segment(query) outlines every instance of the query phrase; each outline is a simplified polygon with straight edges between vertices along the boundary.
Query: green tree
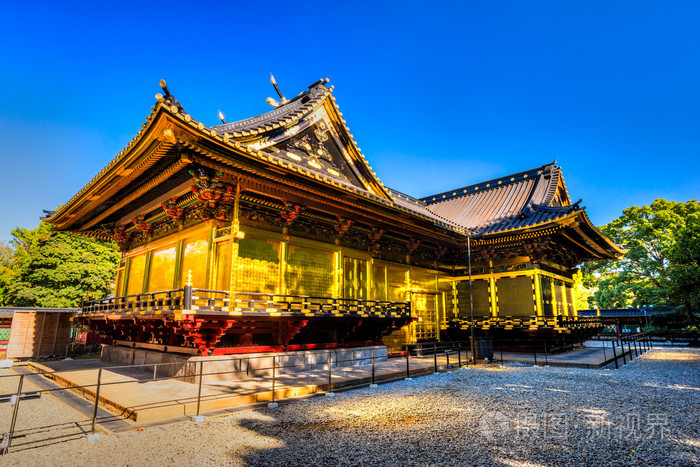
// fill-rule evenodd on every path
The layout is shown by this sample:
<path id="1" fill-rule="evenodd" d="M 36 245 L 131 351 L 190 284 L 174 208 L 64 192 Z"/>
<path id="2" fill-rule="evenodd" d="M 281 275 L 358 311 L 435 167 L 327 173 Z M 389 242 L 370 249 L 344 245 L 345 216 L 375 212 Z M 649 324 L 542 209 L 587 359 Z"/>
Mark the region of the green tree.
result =
<path id="1" fill-rule="evenodd" d="M 588 299 L 591 306 L 600 308 L 637 307 L 646 305 L 661 306 L 675 306 L 681 304 L 679 288 L 681 278 L 686 284 L 698 279 L 699 269 L 692 270 L 692 262 L 685 261 L 687 266 L 680 267 L 679 259 L 692 257 L 691 247 L 678 247 L 682 242 L 685 246 L 692 241 L 695 230 L 691 229 L 700 213 L 700 204 L 696 199 L 683 203 L 657 199 L 649 206 L 625 208 L 621 217 L 599 229 L 615 242 L 624 246 L 629 251 L 619 260 L 585 264 L 583 276 L 589 278 L 591 286 L 597 281 L 597 291 Z"/>
<path id="2" fill-rule="evenodd" d="M 15 248 L 12 257 L 12 279 L 5 296 L 5 301 L 14 306 L 47 307 L 77 307 L 85 299 L 97 299 L 113 292 L 115 272 L 120 256 L 115 244 L 67 233 L 53 232 L 48 224 L 42 222 L 38 228 L 32 230 L 19 228 L 12 231 L 13 238 L 11 241 Z"/>
<path id="3" fill-rule="evenodd" d="M 666 286 L 671 300 L 679 304 L 685 309 L 692 324 L 697 327 L 698 323 L 692 314 L 700 310 L 700 212 L 692 212 L 686 219 L 685 226 L 678 232 L 676 241 L 669 251 L 669 260 L 670 264 L 666 281 Z"/>
<path id="4" fill-rule="evenodd" d="M 16 280 L 16 273 L 14 269 L 14 250 L 0 241 L 0 306 L 10 306 L 10 299 L 9 295 L 11 286 Z"/>

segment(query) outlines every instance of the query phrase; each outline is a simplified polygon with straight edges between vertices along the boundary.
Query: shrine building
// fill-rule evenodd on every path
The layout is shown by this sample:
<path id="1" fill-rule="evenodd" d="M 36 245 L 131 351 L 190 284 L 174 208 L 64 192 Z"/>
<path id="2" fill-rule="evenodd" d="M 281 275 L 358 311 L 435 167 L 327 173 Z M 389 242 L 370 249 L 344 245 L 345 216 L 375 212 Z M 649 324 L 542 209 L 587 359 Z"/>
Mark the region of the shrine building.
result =
<path id="1" fill-rule="evenodd" d="M 518 337 L 555 336 L 582 339 L 598 332 L 602 326 L 596 319 L 577 317 L 572 280 L 577 265 L 585 261 L 617 258 L 624 252 L 594 227 L 579 201 L 572 203 L 560 168 L 553 163 L 419 199 L 384 186 L 352 137 L 325 78 L 288 101 L 277 88 L 281 101 L 267 99 L 275 110 L 238 122 L 207 126 L 190 115 L 161 80 L 162 94 L 132 141 L 76 195 L 45 219 L 58 230 L 117 242 L 122 252 L 114 296 L 86 303 L 77 319 L 92 329 L 117 341 L 162 345 L 171 350 L 194 349 L 203 355 L 345 347 L 384 344 L 389 346 L 444 339 L 447 331 L 460 332 L 470 329 L 472 306 L 476 331 L 481 335 Z"/>

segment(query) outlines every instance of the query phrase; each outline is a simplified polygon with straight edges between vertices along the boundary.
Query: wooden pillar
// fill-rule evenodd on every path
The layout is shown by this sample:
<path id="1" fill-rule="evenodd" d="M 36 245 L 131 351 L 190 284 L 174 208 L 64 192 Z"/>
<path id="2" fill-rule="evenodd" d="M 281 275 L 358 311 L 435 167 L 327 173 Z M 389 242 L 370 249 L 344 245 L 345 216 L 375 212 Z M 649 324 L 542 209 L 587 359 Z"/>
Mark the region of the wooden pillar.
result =
<path id="1" fill-rule="evenodd" d="M 337 246 L 334 255 L 334 284 L 333 289 L 335 298 L 343 298 L 343 285 L 344 277 L 342 252 L 340 246 Z M 336 240 L 336 246 L 340 242 Z"/>
<path id="2" fill-rule="evenodd" d="M 184 254 L 184 240 L 177 240 L 176 249 L 176 254 L 174 271 L 173 284 L 172 288 L 175 289 L 179 288 L 182 284 L 181 285 L 182 269 L 182 262 Z"/>
<path id="3" fill-rule="evenodd" d="M 489 285 L 491 313 L 492 317 L 496 318 L 499 316 L 498 309 L 497 294 L 496 279 L 494 278 L 494 274 L 493 261 L 489 259 Z"/>
<path id="4" fill-rule="evenodd" d="M 218 272 L 215 273 L 214 269 L 216 266 L 216 262 L 215 258 L 216 250 L 215 240 L 216 236 L 216 227 L 212 225 L 210 228 L 210 232 L 207 245 L 207 254 L 205 274 L 205 285 L 210 289 L 216 289 L 215 279 Z M 230 308 L 234 306 L 233 304 L 229 304 Z"/>
<path id="5" fill-rule="evenodd" d="M 279 280 L 280 288 L 280 294 L 287 294 L 286 278 L 287 260 L 289 243 L 287 234 L 286 236 L 285 234 L 284 239 L 281 243 L 280 256 L 280 276 Z"/>
<path id="6" fill-rule="evenodd" d="M 574 317 L 578 317 L 577 305 L 576 301 L 576 297 L 575 293 L 576 293 L 575 287 L 575 283 L 572 283 L 571 292 L 572 290 L 571 300 L 572 298 L 572 314 Z"/>
<path id="7" fill-rule="evenodd" d="M 552 305 L 552 312 L 554 316 L 559 316 L 557 305 L 558 305 L 556 297 L 556 292 L 555 279 L 551 277 L 550 284 L 551 293 Z"/>
<path id="8" fill-rule="evenodd" d="M 566 285 L 564 281 L 562 281 L 561 284 L 560 288 L 562 297 L 562 315 L 567 316 L 569 315 L 568 305 L 568 301 L 566 291 Z"/>
<path id="9" fill-rule="evenodd" d="M 533 278 L 534 288 L 535 310 L 538 317 L 544 316 L 543 303 L 542 291 L 541 286 L 541 278 L 539 273 L 535 269 L 535 272 L 532 277 Z"/>
<path id="10" fill-rule="evenodd" d="M 240 180 L 238 180 L 236 184 L 236 190 L 234 200 L 234 208 L 233 217 L 231 225 L 232 242 L 230 268 L 230 282 L 229 286 L 230 292 L 230 307 L 235 307 L 236 294 L 238 274 L 237 262 L 239 245 L 239 240 L 243 238 L 244 234 L 240 230 L 239 216 L 240 200 Z"/>
<path id="11" fill-rule="evenodd" d="M 148 284 L 150 277 L 150 266 L 152 258 L 152 251 L 147 251 L 145 260 L 143 278 L 142 287 L 139 293 L 143 293 L 148 291 Z"/>

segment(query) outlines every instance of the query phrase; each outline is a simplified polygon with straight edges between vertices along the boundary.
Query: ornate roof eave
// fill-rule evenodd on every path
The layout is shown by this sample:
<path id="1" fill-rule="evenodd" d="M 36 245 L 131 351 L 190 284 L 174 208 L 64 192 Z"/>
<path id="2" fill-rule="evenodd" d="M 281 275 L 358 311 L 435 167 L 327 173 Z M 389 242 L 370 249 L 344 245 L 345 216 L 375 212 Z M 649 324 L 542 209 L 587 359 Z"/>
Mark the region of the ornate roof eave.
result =
<path id="1" fill-rule="evenodd" d="M 169 141 L 165 126 L 165 117 L 172 114 L 165 104 L 159 102 L 152 108 L 152 112 L 146 117 L 146 121 L 141 128 L 128 144 L 99 172 L 80 190 L 67 202 L 44 220 L 59 230 L 65 230 L 74 222 L 79 219 L 79 212 L 88 210 L 97 202 L 115 191 L 118 187 L 122 187 L 138 176 L 141 171 L 142 167 L 130 168 L 138 159 L 146 153 L 153 155 L 156 151 L 172 147 L 174 140 Z M 160 141 L 161 145 L 156 148 L 152 147 L 155 141 Z M 115 183 L 118 177 L 119 181 Z"/>
<path id="2" fill-rule="evenodd" d="M 298 124 L 300 120 L 311 114 L 325 105 L 328 115 L 343 133 L 345 138 L 348 142 L 349 155 L 353 161 L 356 169 L 360 171 L 363 179 L 368 182 L 367 190 L 390 200 L 394 200 L 389 190 L 383 184 L 366 159 L 356 142 L 345 121 L 332 93 L 333 85 L 328 88 L 323 85 L 324 80 L 320 80 L 309 88 L 322 89 L 322 93 L 308 106 L 300 109 L 280 122 L 271 123 L 267 122 L 266 114 L 254 118 L 213 127 L 214 130 L 225 131 L 232 125 L 257 118 L 262 118 L 263 125 L 248 128 L 242 131 L 231 131 L 229 136 L 242 144 L 253 145 L 270 132 L 280 129 L 289 129 Z M 306 93 L 302 93 L 295 98 L 281 105 L 277 110 L 283 110 L 286 106 L 295 105 L 295 100 Z"/>
<path id="3" fill-rule="evenodd" d="M 467 230 L 448 221 L 444 221 L 427 216 L 399 205 L 391 200 L 378 196 L 370 192 L 358 188 L 351 184 L 338 181 L 317 172 L 268 153 L 246 146 L 235 140 L 224 138 L 212 138 L 206 134 L 202 136 L 207 138 L 219 148 L 223 150 L 220 155 L 214 154 L 211 149 L 203 147 L 199 142 L 187 141 L 180 141 L 186 145 L 194 147 L 196 151 L 202 154 L 207 154 L 215 160 L 240 168 L 239 164 L 226 156 L 224 151 L 231 150 L 231 147 L 244 151 L 244 155 L 258 160 L 266 165 L 280 167 L 296 174 L 300 174 L 317 183 L 322 183 L 333 189 L 358 197 L 382 207 L 408 214 L 423 221 L 427 221 L 433 225 L 463 235 L 467 235 Z M 221 142 L 227 143 L 222 147 Z"/>
<path id="4" fill-rule="evenodd" d="M 626 251 L 615 244 L 597 229 L 591 222 L 585 210 L 585 207 L 582 208 L 556 218 L 539 223 L 524 227 L 489 233 L 476 236 L 475 241 L 475 245 L 483 245 L 510 242 L 539 237 L 556 233 L 559 230 L 576 224 L 581 225 L 582 224 L 589 228 L 596 238 L 590 239 L 603 248 L 608 256 L 608 259 L 612 259 L 622 256 Z"/>

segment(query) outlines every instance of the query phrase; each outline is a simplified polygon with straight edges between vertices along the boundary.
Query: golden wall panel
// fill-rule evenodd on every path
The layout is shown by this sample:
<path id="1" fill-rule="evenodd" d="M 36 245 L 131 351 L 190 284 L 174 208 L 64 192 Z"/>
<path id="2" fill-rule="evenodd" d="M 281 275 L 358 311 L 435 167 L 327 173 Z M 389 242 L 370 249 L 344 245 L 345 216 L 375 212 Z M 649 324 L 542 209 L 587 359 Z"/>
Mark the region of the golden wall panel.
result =
<path id="1" fill-rule="evenodd" d="M 226 291 L 230 290 L 230 285 L 231 273 L 230 269 L 231 265 L 231 249 L 232 245 L 231 241 L 223 241 L 216 244 L 214 256 L 215 265 L 215 269 L 213 289 L 218 290 Z"/>
<path id="2" fill-rule="evenodd" d="M 236 266 L 238 270 L 237 279 L 238 283 L 236 289 L 239 292 L 272 293 L 280 293 L 280 288 L 281 242 L 252 237 L 247 237 L 240 241 Z"/>
<path id="3" fill-rule="evenodd" d="M 129 277 L 128 277 L 126 294 L 129 295 L 137 294 L 143 292 L 143 284 L 145 269 L 146 256 L 145 253 L 140 255 L 130 258 L 129 271 Z"/>
<path id="4" fill-rule="evenodd" d="M 519 277 L 507 277 L 499 278 L 496 283 L 499 317 L 512 316 L 522 317 L 535 315 L 532 285 L 532 278 L 529 276 L 521 276 Z"/>
<path id="5" fill-rule="evenodd" d="M 334 278 L 334 256 L 333 252 L 295 245 L 289 245 L 287 256 L 285 276 L 285 282 L 287 289 L 287 294 L 329 297 L 333 296 Z"/>
<path id="6" fill-rule="evenodd" d="M 478 279 L 473 281 L 472 286 L 472 292 L 474 313 L 474 317 L 483 318 L 491 317 L 489 294 L 489 280 Z M 469 281 L 462 281 L 457 284 L 458 302 L 458 306 L 459 314 L 462 319 L 471 319 Z"/>
<path id="7" fill-rule="evenodd" d="M 343 298 L 350 298 L 364 300 L 368 299 L 368 263 L 366 260 L 349 257 L 343 258 Z"/>
<path id="8" fill-rule="evenodd" d="M 385 273 L 385 266 L 376 264 L 374 264 L 373 267 L 373 275 L 372 273 L 373 280 L 372 284 L 374 300 L 385 301 L 387 300 L 386 280 Z"/>
<path id="9" fill-rule="evenodd" d="M 207 288 L 207 272 L 208 238 L 208 234 L 202 233 L 202 237 L 195 237 L 184 239 L 182 246 L 182 259 L 180 275 L 180 285 L 183 286 L 187 284 L 188 278 L 191 274 L 191 285 L 196 288 Z"/>
<path id="10" fill-rule="evenodd" d="M 401 267 L 387 266 L 387 278 L 388 300 L 391 301 L 398 301 L 402 302 L 407 300 L 408 283 L 407 282 L 407 275 L 408 267 Z"/>
<path id="11" fill-rule="evenodd" d="M 175 268 L 177 249 L 176 245 L 169 246 L 153 250 L 152 249 L 149 271 L 147 292 L 170 290 L 173 288 L 175 272 Z"/>

